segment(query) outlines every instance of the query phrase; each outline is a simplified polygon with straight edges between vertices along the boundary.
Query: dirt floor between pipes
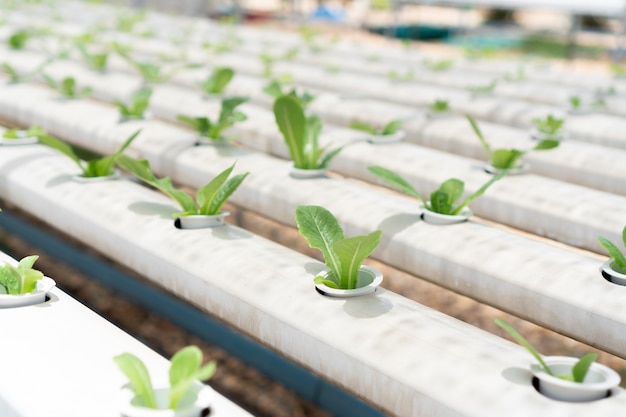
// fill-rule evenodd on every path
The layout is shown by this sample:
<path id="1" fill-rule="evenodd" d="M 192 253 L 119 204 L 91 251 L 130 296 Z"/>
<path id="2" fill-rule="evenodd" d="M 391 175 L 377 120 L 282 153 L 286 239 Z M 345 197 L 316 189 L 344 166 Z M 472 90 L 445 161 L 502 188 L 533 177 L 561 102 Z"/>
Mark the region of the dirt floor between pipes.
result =
<path id="1" fill-rule="evenodd" d="M 200 346 L 206 358 L 217 360 L 218 372 L 209 382 L 215 389 L 258 416 L 287 417 L 326 417 L 330 414 L 301 399 L 286 387 L 269 379 L 222 349 L 211 345 L 177 327 L 163 318 L 134 304 L 121 295 L 95 282 L 89 277 L 54 259 L 32 246 L 0 229 L 0 249 L 17 258 L 33 254 L 41 255 L 36 267 L 57 281 L 58 286 L 109 320 L 168 358 L 183 346 L 194 344 Z M 367 263 L 381 269 L 385 277 L 383 287 L 473 325 L 504 337 L 503 333 L 493 323 L 494 317 L 501 317 L 512 324 L 545 354 L 580 355 L 594 349 L 470 299 L 462 296 L 380 263 L 368 259 Z M 302 253 L 319 258 L 317 252 L 310 249 L 294 228 L 287 227 L 236 206 L 228 205 L 227 209 L 231 211 L 230 222 Z M 1 206 L 23 217 L 40 228 L 69 240 L 93 255 L 106 259 L 93 250 L 3 202 Z M 599 361 L 624 372 L 626 364 L 622 359 L 603 353 Z M 105 260 L 141 280 L 143 278 L 110 260 Z"/>

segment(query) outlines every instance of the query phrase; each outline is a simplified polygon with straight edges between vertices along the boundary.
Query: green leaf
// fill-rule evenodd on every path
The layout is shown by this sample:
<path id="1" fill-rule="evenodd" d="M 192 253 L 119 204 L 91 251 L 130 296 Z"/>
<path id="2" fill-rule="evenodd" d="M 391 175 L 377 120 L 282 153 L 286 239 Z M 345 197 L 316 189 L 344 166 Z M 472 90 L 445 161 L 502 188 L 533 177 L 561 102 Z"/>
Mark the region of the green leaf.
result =
<path id="1" fill-rule="evenodd" d="M 31 255 L 23 258 L 20 260 L 17 266 L 18 271 L 22 272 L 31 269 L 39 257 L 39 256 L 35 255 Z"/>
<path id="2" fill-rule="evenodd" d="M 553 149 L 559 146 L 560 142 L 560 141 L 552 139 L 546 139 L 541 141 L 532 149 L 535 150 L 546 150 Z"/>
<path id="3" fill-rule="evenodd" d="M 320 276 L 316 276 L 314 279 L 314 283 L 318 284 L 322 284 L 335 289 L 340 289 L 339 285 L 336 281 L 329 279 L 325 279 L 324 277 Z M 333 273 L 328 277 L 331 278 L 335 278 Z"/>
<path id="4" fill-rule="evenodd" d="M 592 363 L 595 362 L 598 357 L 598 353 L 588 353 L 579 359 L 572 369 L 572 374 L 574 382 L 582 383 L 583 382 Z"/>
<path id="5" fill-rule="evenodd" d="M 211 203 L 208 210 L 208 214 L 218 214 L 222 206 L 227 200 L 241 184 L 246 177 L 250 173 L 243 173 L 235 176 L 231 178 L 219 189 L 217 194 Z"/>
<path id="6" fill-rule="evenodd" d="M 381 241 L 382 232 L 378 230 L 367 235 L 354 237 L 338 240 L 333 247 L 339 259 L 341 266 L 340 288 L 345 289 L 352 289 L 356 288 L 358 273 L 362 263 L 376 248 Z"/>
<path id="7" fill-rule="evenodd" d="M 522 346 L 528 350 L 531 354 L 539 363 L 547 374 L 554 376 L 553 372 L 547 365 L 541 356 L 532 344 L 531 344 L 522 336 L 511 326 L 507 323 L 500 319 L 496 318 L 494 321 L 496 325 L 497 325 L 507 332 L 514 339 Z"/>
<path id="8" fill-rule="evenodd" d="M 213 125 L 209 118 L 203 117 L 191 117 L 183 115 L 180 115 L 176 118 L 180 121 L 188 124 L 192 126 L 196 130 L 198 134 L 205 137 L 209 137 L 209 133 Z"/>
<path id="9" fill-rule="evenodd" d="M 321 251 L 326 265 L 339 280 L 342 275 L 341 262 L 334 249 L 336 243 L 344 238 L 344 232 L 337 220 L 331 212 L 324 208 L 319 206 L 299 206 L 296 210 L 296 221 L 299 232 L 307 241 L 310 247 Z"/>
<path id="10" fill-rule="evenodd" d="M 215 69 L 211 75 L 203 82 L 201 84 L 202 89 L 208 94 L 221 94 L 232 79 L 234 75 L 234 71 L 232 68 L 224 67 L 220 67 Z"/>
<path id="11" fill-rule="evenodd" d="M 369 166 L 368 169 L 369 171 L 383 181 L 399 190 L 408 195 L 419 199 L 425 206 L 427 203 L 426 199 L 409 183 L 404 179 L 394 172 L 380 166 Z"/>
<path id="12" fill-rule="evenodd" d="M 17 268 L 7 264 L 0 266 L 0 284 L 5 288 L 4 293 L 9 294 L 17 295 L 22 293 L 22 281 L 21 276 Z"/>
<path id="13" fill-rule="evenodd" d="M 399 120 L 393 120 L 386 124 L 383 128 L 381 134 L 384 135 L 390 135 L 395 133 L 401 128 L 403 123 L 402 120 L 397 119 Z"/>
<path id="14" fill-rule="evenodd" d="M 606 249 L 609 255 L 613 260 L 618 267 L 626 274 L 626 257 L 617 246 L 607 239 L 601 236 L 598 236 L 597 239 L 600 244 Z"/>
<path id="15" fill-rule="evenodd" d="M 170 390 L 170 398 L 169 409 L 176 409 L 179 402 L 196 380 L 204 381 L 209 379 L 215 373 L 216 366 L 214 361 L 202 367 L 202 351 L 196 346 L 187 346 L 176 353 L 172 358 L 169 372 Z"/>
<path id="16" fill-rule="evenodd" d="M 288 147 L 292 159 L 296 168 L 306 168 L 304 152 L 306 125 L 306 119 L 300 103 L 295 99 L 289 96 L 280 96 L 274 103 L 273 109 L 277 125 Z"/>
<path id="17" fill-rule="evenodd" d="M 173 185 L 171 179 L 167 177 L 161 179 L 157 179 L 152 172 L 148 160 L 138 160 L 122 154 L 117 158 L 117 162 L 120 167 L 134 174 L 137 178 L 158 189 L 163 192 L 179 204 L 185 214 L 190 213 L 197 213 L 198 209 L 192 197 L 181 190 L 176 189 Z"/>
<path id="18" fill-rule="evenodd" d="M 467 114 L 465 114 L 465 115 L 471 126 L 474 132 L 478 138 L 486 152 L 489 159 L 492 160 L 492 152 L 491 148 L 489 144 L 484 137 L 478 126 L 476 122 L 472 117 Z"/>
<path id="19" fill-rule="evenodd" d="M 508 175 L 508 170 L 504 170 L 504 171 L 493 177 L 482 186 L 475 192 L 471 194 L 458 206 L 452 211 L 451 215 L 456 215 L 460 213 L 464 208 L 477 198 L 485 193 L 488 188 L 496 182 L 501 179 Z"/>
<path id="20" fill-rule="evenodd" d="M 39 136 L 39 142 L 58 151 L 62 153 L 74 161 L 84 175 L 86 170 L 86 169 L 77 153 L 75 148 L 68 144 L 58 139 L 48 135 L 43 135 Z"/>
<path id="21" fill-rule="evenodd" d="M 283 93 L 280 82 L 276 80 L 272 80 L 269 84 L 264 87 L 262 91 L 271 96 L 272 97 L 277 98 L 284 94 Z"/>
<path id="22" fill-rule="evenodd" d="M 154 409 L 157 409 L 157 404 L 154 392 L 148 371 L 142 361 L 135 356 L 129 353 L 124 353 L 114 357 L 114 361 L 122 372 L 128 379 L 136 396 L 142 400 L 146 407 Z"/>
<path id="23" fill-rule="evenodd" d="M 323 150 L 318 148 L 318 138 L 322 128 L 322 119 L 315 115 L 310 116 L 306 117 L 305 125 L 305 140 L 303 152 L 305 159 L 305 164 L 306 168 L 317 168 L 318 166 L 317 162 L 320 158 Z"/>
<path id="24" fill-rule="evenodd" d="M 227 180 L 235 165 L 234 164 L 220 173 L 207 184 L 197 191 L 197 201 L 200 208 L 200 214 L 217 214 L 215 213 L 209 213 L 209 208 L 218 193 L 220 189 Z"/>
<path id="25" fill-rule="evenodd" d="M 446 214 L 450 214 L 453 212 L 452 207 L 455 202 L 462 196 L 464 189 L 464 183 L 458 179 L 452 178 L 441 184 L 438 190 L 434 191 L 430 196 L 430 206 L 435 213 Z"/>
<path id="26" fill-rule="evenodd" d="M 515 149 L 496 149 L 491 155 L 490 162 L 492 166 L 498 169 L 508 169 L 515 168 L 519 160 L 526 152 Z"/>
<path id="27" fill-rule="evenodd" d="M 349 128 L 365 132 L 373 135 L 377 133 L 377 129 L 368 123 L 356 120 L 350 123 Z"/>
<path id="28" fill-rule="evenodd" d="M 343 149 L 343 147 L 339 147 L 325 154 L 320 162 L 317 166 L 318 169 L 323 169 L 327 168 L 331 160 L 339 154 Z"/>

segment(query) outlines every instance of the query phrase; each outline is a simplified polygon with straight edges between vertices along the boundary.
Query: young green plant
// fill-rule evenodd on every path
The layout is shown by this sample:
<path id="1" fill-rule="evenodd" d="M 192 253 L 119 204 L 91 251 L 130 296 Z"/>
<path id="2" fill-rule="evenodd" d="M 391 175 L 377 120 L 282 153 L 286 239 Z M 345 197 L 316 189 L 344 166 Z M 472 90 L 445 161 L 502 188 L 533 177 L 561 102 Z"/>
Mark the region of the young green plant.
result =
<path id="1" fill-rule="evenodd" d="M 13 139 L 17 140 L 29 137 L 35 137 L 39 138 L 41 136 L 47 134 L 39 125 L 35 125 L 25 130 L 21 130 L 16 128 L 10 129 L 6 131 L 1 136 L 6 139 Z"/>
<path id="2" fill-rule="evenodd" d="M 247 173 L 236 175 L 229 179 L 229 177 L 234 167 L 234 164 L 219 174 L 207 184 L 201 188 L 197 190 L 195 198 L 185 192 L 174 187 L 170 177 L 158 178 L 152 173 L 148 160 L 136 160 L 123 154 L 118 160 L 118 165 L 124 169 L 129 171 L 139 179 L 161 191 L 167 195 L 181 207 L 182 211 L 173 214 L 173 218 L 194 215 L 215 215 L 219 213 L 222 206 L 230 196 L 239 186 L 248 174 Z"/>
<path id="3" fill-rule="evenodd" d="M 298 91 L 295 87 L 288 91 L 279 80 L 273 80 L 264 87 L 262 91 L 275 99 L 276 99 L 284 95 L 288 95 L 298 100 L 305 109 L 315 98 L 315 96 L 305 91 L 298 92 Z"/>
<path id="4" fill-rule="evenodd" d="M 120 114 L 123 118 L 143 118 L 148 107 L 152 92 L 151 88 L 144 87 L 136 91 L 132 96 L 129 104 L 127 105 L 118 100 L 114 100 L 114 104 L 118 107 Z"/>
<path id="5" fill-rule="evenodd" d="M 614 262 L 611 266 L 614 270 L 615 268 L 618 273 L 626 274 L 626 256 L 614 243 L 607 239 L 601 236 L 598 236 L 597 239 L 600 244 L 605 248 Z M 626 246 L 626 226 L 622 231 L 622 240 L 624 245 Z"/>
<path id="6" fill-rule="evenodd" d="M 465 115 L 486 152 L 491 166 L 496 169 L 505 170 L 519 168 L 521 158 L 529 151 L 514 149 L 493 149 L 484 137 L 475 120 L 470 115 Z M 560 142 L 557 140 L 548 138 L 538 142 L 536 146 L 531 149 L 536 151 L 553 149 L 559 146 Z"/>
<path id="7" fill-rule="evenodd" d="M 214 121 L 206 117 L 191 117 L 183 115 L 178 115 L 178 120 L 192 126 L 203 137 L 209 138 L 214 141 L 226 141 L 223 135 L 223 131 L 237 123 L 247 120 L 247 116 L 236 108 L 250 99 L 246 97 L 230 97 L 222 100 L 220 113 L 218 119 Z"/>
<path id="8" fill-rule="evenodd" d="M 358 273 L 363 262 L 376 248 L 381 241 L 382 232 L 378 230 L 366 235 L 345 238 L 343 230 L 332 213 L 323 207 L 317 206 L 299 206 L 296 210 L 296 221 L 299 232 L 307 241 L 310 247 L 321 250 L 326 265 L 332 273 L 325 279 L 321 276 L 315 277 L 315 282 L 336 289 L 356 289 Z"/>
<path id="9" fill-rule="evenodd" d="M 429 109 L 436 113 L 442 113 L 447 111 L 450 110 L 449 102 L 448 100 L 444 100 L 436 99 L 434 102 L 429 105 Z"/>
<path id="10" fill-rule="evenodd" d="M 234 75 L 234 69 L 227 67 L 219 67 L 214 69 L 211 75 L 206 79 L 200 83 L 202 90 L 208 95 L 215 95 L 222 94 L 227 86 L 231 81 Z"/>
<path id="11" fill-rule="evenodd" d="M 511 337 L 528 351 L 539 363 L 542 369 L 548 374 L 564 380 L 579 383 L 583 383 L 589 369 L 593 362 L 597 359 L 598 355 L 597 353 L 589 353 L 580 358 L 578 362 L 574 365 L 570 374 L 563 374 L 555 375 L 554 373 L 545 362 L 535 347 L 516 331 L 512 326 L 500 319 L 496 318 L 494 323 L 497 325 L 508 333 Z"/>
<path id="12" fill-rule="evenodd" d="M 550 114 L 543 118 L 534 118 L 532 121 L 538 131 L 542 133 L 551 138 L 554 138 L 559 136 L 565 121 L 565 120 L 554 117 Z"/>
<path id="13" fill-rule="evenodd" d="M 327 152 L 327 147 L 319 147 L 318 138 L 322 128 L 322 123 L 320 118 L 315 115 L 306 116 L 304 110 L 303 106 L 299 99 L 291 95 L 284 95 L 276 99 L 273 109 L 277 125 L 286 143 L 295 168 L 309 170 L 325 169 L 333 158 L 343 149 L 340 147 Z"/>
<path id="14" fill-rule="evenodd" d="M 102 157 L 91 152 L 75 147 L 49 135 L 45 134 L 39 136 L 40 143 L 55 149 L 70 158 L 80 168 L 83 177 L 89 178 L 93 178 L 109 176 L 114 174 L 114 168 L 119 159 L 123 154 L 126 149 L 138 135 L 141 130 L 138 130 L 129 137 L 115 153 L 109 156 Z"/>
<path id="15" fill-rule="evenodd" d="M 454 59 L 448 59 L 434 60 L 426 59 L 421 62 L 424 66 L 433 71 L 443 71 L 451 68 L 454 64 Z"/>
<path id="16" fill-rule="evenodd" d="M 31 255 L 20 260 L 17 266 L 6 264 L 0 265 L 0 294 L 6 294 L 17 295 L 30 293 L 35 290 L 38 281 L 44 276 L 42 272 L 31 268 L 39 257 L 36 255 Z"/>
<path id="17" fill-rule="evenodd" d="M 91 87 L 85 87 L 80 90 L 77 89 L 76 82 L 75 78 L 71 77 L 66 77 L 59 81 L 56 80 L 46 74 L 42 74 L 42 76 L 48 85 L 55 90 L 60 93 L 63 97 L 73 99 L 81 98 L 90 95 L 93 91 Z"/>
<path id="18" fill-rule="evenodd" d="M 31 37 L 31 35 L 28 31 L 24 30 L 18 30 L 9 36 L 7 41 L 8 45 L 11 49 L 18 50 L 24 49 L 26 44 Z"/>
<path id="19" fill-rule="evenodd" d="M 466 90 L 473 94 L 489 94 L 493 93 L 497 85 L 497 80 L 494 80 L 488 84 L 482 85 L 470 86 L 466 87 Z"/>
<path id="20" fill-rule="evenodd" d="M 430 194 L 430 201 L 424 197 L 407 181 L 395 172 L 380 166 L 369 166 L 368 170 L 384 182 L 401 191 L 408 195 L 416 198 L 421 201 L 425 208 L 436 213 L 447 215 L 459 215 L 463 209 L 480 196 L 484 194 L 487 189 L 497 181 L 503 178 L 509 173 L 506 170 L 494 176 L 476 191 L 468 196 L 461 203 L 454 205 L 462 196 L 464 192 L 464 183 L 460 180 L 455 178 L 449 179 L 442 183 L 439 188 Z"/>
<path id="21" fill-rule="evenodd" d="M 212 361 L 202 366 L 203 357 L 202 352 L 198 347 L 191 345 L 180 350 L 172 357 L 169 372 L 169 394 L 168 409 L 175 410 L 179 405 L 181 400 L 192 388 L 195 381 L 206 381 L 212 377 L 216 369 L 216 362 Z M 141 406 L 152 409 L 159 409 L 153 385 L 148 371 L 143 361 L 131 353 L 124 353 L 114 357 L 114 361 L 121 371 L 129 380 L 133 391 Z"/>
<path id="22" fill-rule="evenodd" d="M 368 123 L 360 121 L 352 121 L 349 126 L 350 128 L 368 133 L 372 135 L 393 135 L 401 129 L 402 125 L 402 120 L 396 119 L 391 121 L 386 124 L 381 128 L 377 128 L 377 127 Z"/>
<path id="23" fill-rule="evenodd" d="M 101 52 L 89 52 L 83 44 L 79 43 L 76 47 L 89 67 L 96 71 L 104 71 L 107 65 L 109 54 L 107 51 Z"/>

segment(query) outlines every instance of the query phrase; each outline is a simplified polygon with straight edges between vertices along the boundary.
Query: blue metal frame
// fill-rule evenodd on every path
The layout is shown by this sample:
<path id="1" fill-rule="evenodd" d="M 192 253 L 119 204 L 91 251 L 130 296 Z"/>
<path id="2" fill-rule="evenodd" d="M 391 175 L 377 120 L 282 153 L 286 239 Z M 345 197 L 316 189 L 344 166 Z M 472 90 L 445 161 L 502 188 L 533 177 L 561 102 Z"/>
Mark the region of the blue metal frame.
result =
<path id="1" fill-rule="evenodd" d="M 178 326 L 208 342 L 222 348 L 275 381 L 279 382 L 295 392 L 299 396 L 339 417 L 384 417 L 384 413 L 273 351 L 265 347 L 172 295 L 141 282 L 111 265 L 93 256 L 76 246 L 43 231 L 9 211 L 4 210 L 0 216 L 0 227 L 10 234 L 15 235 L 49 255 L 68 264 L 104 285 L 117 291 L 143 307 L 160 315 Z"/>

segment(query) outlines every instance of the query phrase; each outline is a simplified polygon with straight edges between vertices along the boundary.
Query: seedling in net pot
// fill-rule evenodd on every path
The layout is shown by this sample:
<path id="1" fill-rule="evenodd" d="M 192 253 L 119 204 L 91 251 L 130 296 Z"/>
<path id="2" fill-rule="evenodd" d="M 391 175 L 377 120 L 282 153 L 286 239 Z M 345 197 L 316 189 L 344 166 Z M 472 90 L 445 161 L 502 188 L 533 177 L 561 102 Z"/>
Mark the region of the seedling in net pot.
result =
<path id="1" fill-rule="evenodd" d="M 75 99 L 85 97 L 91 94 L 93 90 L 91 87 L 85 87 L 79 90 L 76 84 L 76 80 L 72 77 L 65 77 L 60 82 L 45 74 L 42 74 L 42 76 L 48 85 L 60 93 L 63 97 L 71 99 Z"/>
<path id="2" fill-rule="evenodd" d="M 523 165 L 521 159 L 529 150 L 509 149 L 504 149 L 502 148 L 494 150 L 486 140 L 483 135 L 474 119 L 467 114 L 466 117 L 488 156 L 490 166 L 496 170 L 505 170 L 522 169 Z M 560 142 L 554 139 L 545 139 L 538 142 L 531 150 L 546 150 L 553 149 L 559 146 Z"/>
<path id="3" fill-rule="evenodd" d="M 24 30 L 18 30 L 9 36 L 7 41 L 8 45 L 11 49 L 18 50 L 23 49 L 28 41 L 31 37 L 31 35 L 28 31 Z"/>
<path id="4" fill-rule="evenodd" d="M 424 66 L 431 70 L 436 71 L 443 71 L 451 68 L 454 64 L 454 59 L 448 59 L 434 60 L 426 59 L 422 61 Z"/>
<path id="5" fill-rule="evenodd" d="M 599 243 L 605 248 L 611 258 L 602 265 L 601 270 L 603 276 L 610 281 L 622 285 L 626 285 L 626 255 L 612 242 L 606 238 L 601 236 L 597 237 Z M 624 227 L 622 231 L 622 240 L 624 245 L 626 246 L 626 227 Z"/>
<path id="6" fill-rule="evenodd" d="M 121 156 L 126 149 L 139 134 L 141 130 L 138 130 L 129 137 L 115 153 L 109 156 L 102 157 L 96 154 L 68 144 L 67 143 L 46 134 L 39 136 L 39 141 L 43 144 L 57 150 L 71 159 L 80 169 L 82 173 L 82 177 L 89 178 L 107 177 L 115 174 L 115 166 Z"/>
<path id="7" fill-rule="evenodd" d="M 284 95 L 288 95 L 298 100 L 302 106 L 306 108 L 315 98 L 315 96 L 303 90 L 301 91 L 294 87 L 288 91 L 279 80 L 273 80 L 263 88 L 263 92 L 276 99 Z"/>
<path id="8" fill-rule="evenodd" d="M 194 127 L 201 137 L 209 138 L 213 141 L 226 141 L 227 139 L 223 136 L 223 132 L 228 128 L 239 122 L 247 120 L 247 116 L 236 108 L 250 99 L 246 97 L 230 97 L 222 100 L 220 113 L 218 119 L 214 121 L 206 117 L 193 117 L 182 115 L 178 115 L 178 120 Z"/>
<path id="9" fill-rule="evenodd" d="M 234 71 L 232 68 L 224 67 L 219 67 L 214 69 L 211 75 L 206 79 L 200 83 L 202 90 L 208 95 L 215 95 L 222 94 L 227 86 L 231 81 L 234 75 Z"/>
<path id="10" fill-rule="evenodd" d="M 277 125 L 288 147 L 295 168 L 305 170 L 319 170 L 327 168 L 330 161 L 343 149 L 340 147 L 327 152 L 327 147 L 320 147 L 318 138 L 322 128 L 322 123 L 320 118 L 315 115 L 306 116 L 301 101 L 291 95 L 284 95 L 275 100 L 273 109 Z"/>
<path id="11" fill-rule="evenodd" d="M 438 189 L 432 192 L 429 201 L 424 197 L 406 180 L 391 170 L 378 166 L 371 166 L 367 169 L 373 174 L 386 183 L 410 196 L 417 198 L 427 210 L 440 214 L 453 216 L 460 215 L 467 206 L 486 191 L 493 184 L 508 174 L 506 170 L 493 177 L 477 190 L 458 203 L 464 192 L 464 184 L 461 180 L 453 178 L 447 180 L 440 185 Z"/>
<path id="12" fill-rule="evenodd" d="M 216 369 L 216 362 L 212 361 L 202 366 L 203 357 L 202 352 L 197 346 L 188 346 L 178 351 L 172 358 L 169 373 L 169 385 L 167 389 L 167 401 L 160 405 L 155 391 L 160 387 L 154 387 L 148 370 L 142 360 L 130 353 L 124 353 L 114 357 L 114 361 L 120 370 L 128 379 L 135 396 L 131 402 L 132 406 L 142 408 L 162 410 L 179 410 L 192 408 L 196 402 L 199 388 L 197 381 L 206 381 L 212 377 Z M 184 414 L 187 415 L 200 415 L 201 410 L 194 414 Z"/>
<path id="13" fill-rule="evenodd" d="M 114 100 L 114 103 L 118 108 L 123 119 L 130 118 L 141 118 L 145 117 L 146 113 L 152 93 L 152 89 L 145 87 L 136 91 L 132 96 L 129 104 L 127 105 L 118 100 Z"/>
<path id="14" fill-rule="evenodd" d="M 88 51 L 86 47 L 82 44 L 77 44 L 77 48 L 87 64 L 90 68 L 96 71 L 104 71 L 106 68 L 109 56 L 109 52 L 105 51 L 101 52 L 92 52 Z"/>
<path id="15" fill-rule="evenodd" d="M 15 295 L 31 293 L 35 290 L 38 281 L 42 279 L 45 275 L 41 272 L 32 268 L 35 262 L 39 257 L 36 255 L 26 257 L 19 261 L 18 265 L 14 266 L 7 264 L 0 265 L 0 294 L 8 294 Z"/>
<path id="16" fill-rule="evenodd" d="M 185 192 L 174 187 L 169 177 L 162 178 L 158 178 L 152 173 L 148 160 L 136 160 L 123 154 L 118 160 L 118 165 L 124 169 L 129 171 L 139 179 L 163 192 L 167 195 L 181 207 L 182 211 L 174 213 L 172 217 L 180 217 L 198 215 L 204 215 L 209 216 L 219 214 L 222 206 L 230 196 L 239 186 L 248 174 L 247 173 L 236 175 L 229 179 L 230 174 L 234 168 L 234 164 L 219 174 L 206 185 L 197 190 L 195 198 Z"/>
<path id="17" fill-rule="evenodd" d="M 296 210 L 296 222 L 300 233 L 307 241 L 310 247 L 321 250 L 326 265 L 331 273 L 324 276 L 318 276 L 313 280 L 318 284 L 323 284 L 330 288 L 348 290 L 357 289 L 358 276 L 362 263 L 376 248 L 380 242 L 382 234 L 380 230 L 375 231 L 370 234 L 348 238 L 344 237 L 344 232 L 337 220 L 331 212 L 320 206 L 299 206 Z"/>
<path id="18" fill-rule="evenodd" d="M 397 132 L 401 129 L 402 125 L 402 120 L 396 119 L 385 124 L 382 128 L 378 128 L 371 124 L 365 122 L 359 121 L 352 121 L 349 126 L 350 128 L 361 131 L 366 132 L 372 135 L 389 135 L 393 134 Z"/>
<path id="19" fill-rule="evenodd" d="M 544 118 L 534 118 L 532 121 L 538 133 L 540 133 L 544 138 L 549 139 L 559 139 L 563 136 L 562 131 L 565 119 L 556 118 L 551 115 L 548 115 Z"/>
<path id="20" fill-rule="evenodd" d="M 449 102 L 448 100 L 444 100 L 436 99 L 435 101 L 428 106 L 430 110 L 436 113 L 442 113 L 446 112 L 450 110 Z"/>

